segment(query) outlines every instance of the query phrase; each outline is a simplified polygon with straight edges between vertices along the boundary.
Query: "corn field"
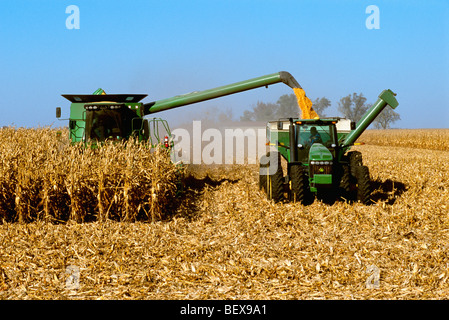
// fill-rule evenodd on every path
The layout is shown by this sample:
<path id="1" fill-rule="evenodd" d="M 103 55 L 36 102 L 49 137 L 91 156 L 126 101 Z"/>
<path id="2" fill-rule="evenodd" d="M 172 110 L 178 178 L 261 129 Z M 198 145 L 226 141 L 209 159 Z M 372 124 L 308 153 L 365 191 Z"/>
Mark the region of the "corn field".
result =
<path id="1" fill-rule="evenodd" d="M 55 138 L 55 132 L 49 129 L 27 130 L 1 130 L 1 214 L 4 222 L 0 226 L 0 299 L 328 299 L 447 299 L 449 293 L 449 151 L 420 140 L 420 134 L 405 130 L 367 131 L 360 140 L 367 144 L 352 148 L 362 152 L 364 163 L 369 167 L 373 186 L 372 203 L 368 205 L 338 201 L 331 206 L 317 200 L 307 207 L 297 203 L 272 203 L 258 187 L 258 167 L 254 165 L 210 166 L 187 166 L 184 179 L 185 189 L 180 198 L 174 195 L 174 168 L 162 158 L 154 157 L 137 145 L 112 145 L 100 150 L 81 150 Z M 446 130 L 425 131 L 427 137 L 447 145 Z M 68 271 L 76 268 L 79 278 L 76 286 L 68 285 Z M 389 141 L 388 145 L 376 145 L 373 141 Z"/>
<path id="2" fill-rule="evenodd" d="M 164 154 L 161 148 L 150 154 L 148 146 L 132 141 L 116 144 L 108 143 L 100 148 L 87 148 L 81 145 L 70 146 L 67 129 L 62 133 L 52 129 L 42 128 L 34 130 L 26 129 L 4 128 L 0 132 L 0 218 L 8 221 L 29 222 L 35 220 L 59 222 L 74 220 L 79 222 L 111 219 L 122 221 L 134 221 L 138 219 L 161 219 L 176 191 L 177 169 Z"/>
<path id="3" fill-rule="evenodd" d="M 363 133 L 359 140 L 369 144 L 386 146 L 405 147 L 412 148 L 436 150 L 449 151 L 449 129 L 390 129 L 388 130 L 368 130 Z"/>

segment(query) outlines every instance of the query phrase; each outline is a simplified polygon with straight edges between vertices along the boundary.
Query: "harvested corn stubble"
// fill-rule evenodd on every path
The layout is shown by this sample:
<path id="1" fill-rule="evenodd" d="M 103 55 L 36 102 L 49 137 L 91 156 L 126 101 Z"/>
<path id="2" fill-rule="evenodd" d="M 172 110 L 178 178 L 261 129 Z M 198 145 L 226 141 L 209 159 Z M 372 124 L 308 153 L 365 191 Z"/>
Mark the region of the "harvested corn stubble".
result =
<path id="1" fill-rule="evenodd" d="M 24 224 L 7 222 L 0 225 L 0 299 L 294 299 L 447 299 L 449 292 L 449 152 L 425 149 L 387 146 L 365 145 L 352 148 L 363 153 L 364 163 L 369 166 L 373 185 L 373 202 L 369 205 L 339 201 L 332 205 L 317 201 L 307 207 L 297 203 L 272 203 L 258 187 L 258 165 L 212 166 L 188 166 L 184 191 L 174 214 L 165 220 L 124 222 L 110 220 L 80 223 L 70 220 L 62 225 L 39 220 Z M 112 216 L 115 204 L 105 192 L 103 215 Z M 15 210 L 14 193 L 9 208 Z M 16 151 L 12 147 L 8 156 L 14 157 Z M 124 206 L 118 211 L 126 216 Z M 67 179 L 56 186 L 62 188 Z M 103 174 L 115 175 L 114 170 Z M 2 203 L 2 211 L 9 207 Z M 111 185 L 105 177 L 105 186 Z"/>

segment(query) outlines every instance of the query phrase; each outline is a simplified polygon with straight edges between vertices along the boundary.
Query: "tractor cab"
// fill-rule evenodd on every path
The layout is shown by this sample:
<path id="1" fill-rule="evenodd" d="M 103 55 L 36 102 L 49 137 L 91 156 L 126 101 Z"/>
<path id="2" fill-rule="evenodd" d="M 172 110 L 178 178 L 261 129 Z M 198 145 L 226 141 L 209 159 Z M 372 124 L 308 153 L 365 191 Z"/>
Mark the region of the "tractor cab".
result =
<path id="1" fill-rule="evenodd" d="M 349 119 L 339 118 L 307 119 L 289 119 L 281 119 L 277 121 L 270 121 L 267 125 L 267 140 L 274 142 L 283 157 L 289 162 L 300 162 L 306 165 L 312 160 L 318 160 L 323 157 L 326 152 L 334 158 L 337 157 L 337 150 L 341 141 L 351 130 L 356 124 Z M 292 142 L 295 147 L 290 149 Z"/>
<path id="2" fill-rule="evenodd" d="M 335 155 L 335 149 L 338 144 L 338 138 L 335 123 L 336 125 L 336 120 L 332 119 L 328 120 L 326 119 L 320 120 L 312 119 L 302 120 L 302 119 L 295 122 L 295 126 L 296 144 L 298 148 L 298 152 L 297 161 L 304 162 L 308 162 L 310 150 L 316 144 L 319 144 L 329 150 L 333 157 Z M 319 157 L 322 156 L 323 151 L 321 151 Z M 312 150 L 317 148 L 319 146 L 316 145 Z"/>

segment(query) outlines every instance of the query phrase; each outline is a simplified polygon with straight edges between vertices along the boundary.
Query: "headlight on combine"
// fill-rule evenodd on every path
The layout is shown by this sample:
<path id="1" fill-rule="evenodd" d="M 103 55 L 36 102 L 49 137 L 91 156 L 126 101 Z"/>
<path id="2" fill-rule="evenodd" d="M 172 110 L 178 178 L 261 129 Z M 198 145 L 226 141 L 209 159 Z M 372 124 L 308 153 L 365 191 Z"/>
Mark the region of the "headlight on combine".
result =
<path id="1" fill-rule="evenodd" d="M 87 104 L 89 105 L 85 105 L 85 109 L 88 110 L 105 110 L 103 109 L 116 110 L 122 108 L 123 104 Z"/>

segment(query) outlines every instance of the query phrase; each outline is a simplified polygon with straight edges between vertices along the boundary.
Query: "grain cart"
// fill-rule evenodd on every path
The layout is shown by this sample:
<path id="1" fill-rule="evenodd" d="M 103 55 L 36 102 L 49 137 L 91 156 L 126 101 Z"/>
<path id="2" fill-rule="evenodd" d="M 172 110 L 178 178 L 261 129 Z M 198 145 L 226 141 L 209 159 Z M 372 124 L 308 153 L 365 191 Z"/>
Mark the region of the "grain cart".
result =
<path id="1" fill-rule="evenodd" d="M 127 139 L 132 136 L 138 137 L 140 141 L 149 140 L 152 145 L 163 143 L 167 148 L 171 142 L 171 135 L 169 127 L 166 121 L 159 118 L 147 119 L 143 117 L 159 112 L 244 91 L 262 87 L 281 82 L 293 88 L 301 88 L 290 72 L 279 72 L 203 91 L 198 91 L 148 103 L 140 102 L 148 95 L 144 94 L 107 94 L 100 88 L 90 95 L 80 94 L 67 94 L 61 95 L 71 102 L 69 124 L 69 135 L 72 143 L 83 142 L 100 142 L 106 140 L 118 140 Z M 62 109 L 58 107 L 56 111 L 56 117 L 60 118 Z M 164 141 L 160 140 L 164 135 Z"/>
<path id="2" fill-rule="evenodd" d="M 392 90 L 384 90 L 379 96 L 377 101 L 365 114 L 357 124 L 348 119 L 340 118 L 304 119 L 284 119 L 268 122 L 267 127 L 267 137 L 272 149 L 260 159 L 259 182 L 259 187 L 267 192 L 267 197 L 277 202 L 283 200 L 287 193 L 291 201 L 307 204 L 312 202 L 315 196 L 331 204 L 339 194 L 348 200 L 359 201 L 366 204 L 370 201 L 370 179 L 368 167 L 363 165 L 361 152 L 355 151 L 349 151 L 357 139 L 367 128 L 384 108 L 388 105 L 394 109 L 399 105 Z M 284 176 L 281 161 L 281 157 L 287 161 L 286 176 Z"/>

